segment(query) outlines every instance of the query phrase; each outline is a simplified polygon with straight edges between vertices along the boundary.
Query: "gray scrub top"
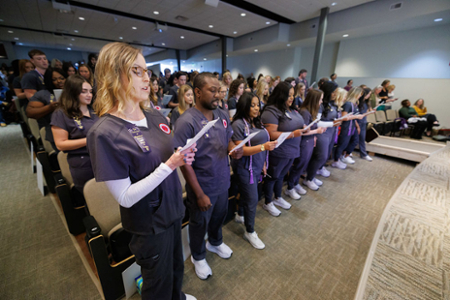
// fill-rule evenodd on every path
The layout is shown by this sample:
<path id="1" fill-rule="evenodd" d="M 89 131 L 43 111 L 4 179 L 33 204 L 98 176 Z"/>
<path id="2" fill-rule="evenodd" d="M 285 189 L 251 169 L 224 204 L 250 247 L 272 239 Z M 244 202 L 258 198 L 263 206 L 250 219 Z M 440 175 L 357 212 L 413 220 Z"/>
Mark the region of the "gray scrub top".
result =
<path id="1" fill-rule="evenodd" d="M 231 97 L 228 101 L 228 108 L 229 110 L 234 109 L 236 109 L 237 105 L 237 99 L 235 97 Z"/>
<path id="2" fill-rule="evenodd" d="M 355 127 L 356 120 L 352 120 L 350 121 L 343 121 L 341 125 L 341 129 L 340 134 L 351 134 L 350 129 L 352 132 Z M 345 102 L 342 107 L 342 111 L 346 111 L 348 113 L 352 112 L 355 113 L 357 112 L 357 106 L 350 102 Z"/>
<path id="3" fill-rule="evenodd" d="M 220 119 L 197 143 L 197 151 L 195 156 L 195 160 L 192 165 L 199 183 L 204 193 L 210 196 L 216 196 L 228 191 L 230 184 L 230 170 L 228 154 L 228 144 L 233 133 L 229 118 L 227 113 L 220 109 L 215 109 L 213 112 L 213 119 Z M 193 138 L 208 122 L 206 118 L 198 109 L 194 107 L 183 113 L 177 121 L 174 136 L 174 147 L 183 147 L 186 143 L 187 139 Z M 186 183 L 186 189 L 191 188 Z"/>
<path id="4" fill-rule="evenodd" d="M 21 86 L 23 90 L 28 89 L 33 89 L 37 91 L 46 90 L 46 87 L 44 81 L 44 77 L 39 74 L 37 70 L 33 70 L 23 75 L 21 82 Z"/>
<path id="5" fill-rule="evenodd" d="M 171 87 L 169 91 L 169 95 L 172 95 L 172 97 L 170 101 L 170 102 L 175 103 L 179 103 L 178 98 L 178 93 L 179 87 L 176 85 L 175 85 Z"/>
<path id="6" fill-rule="evenodd" d="M 304 119 L 305 125 L 309 125 L 310 123 L 314 121 L 314 120 L 310 113 L 306 108 L 302 108 L 300 111 L 300 113 Z M 305 135 L 307 136 L 301 136 L 303 137 L 301 138 L 306 140 L 314 138 L 315 135 Z M 317 123 L 314 124 L 314 125 L 310 127 L 310 130 L 314 130 L 318 128 Z"/>
<path id="7" fill-rule="evenodd" d="M 175 127 L 174 126 L 176 122 L 180 116 L 179 110 L 178 107 L 177 107 L 173 109 L 171 114 L 170 121 L 171 124 L 173 129 L 175 130 Z"/>
<path id="8" fill-rule="evenodd" d="M 250 141 L 251 146 L 263 144 L 269 141 L 268 133 L 263 129 L 254 127 L 248 122 L 248 131 L 242 118 L 233 121 L 232 126 L 233 132 L 232 141 L 241 141 L 251 134 L 255 132 L 260 132 L 255 136 Z M 263 168 L 266 157 L 267 152 L 263 151 L 252 155 L 252 169 L 255 175 L 259 175 Z M 232 163 L 233 169 L 237 170 L 237 172 L 244 172 L 245 174 L 249 174 L 250 156 L 244 156 L 237 160 L 232 158 Z M 248 141 L 245 145 L 248 146 Z"/>
<path id="9" fill-rule="evenodd" d="M 273 124 L 278 125 L 278 131 L 283 132 L 290 132 L 298 129 L 302 129 L 305 124 L 302 116 L 295 110 L 287 111 L 284 113 L 277 108 L 273 105 L 265 107 L 261 117 L 263 124 Z M 287 139 L 277 148 L 270 152 L 271 156 L 283 158 L 295 158 L 299 157 L 300 153 L 300 148 L 301 136 L 296 138 Z"/>
<path id="10" fill-rule="evenodd" d="M 148 128 L 142 127 L 137 127 L 148 145 L 149 151 L 144 152 L 129 130 L 136 126 L 124 120 L 109 114 L 102 116 L 92 127 L 87 136 L 87 145 L 96 181 L 105 181 L 130 178 L 132 184 L 151 174 L 162 162 L 167 161 L 173 153 L 174 146 L 170 128 L 165 117 L 154 109 L 143 111 L 148 123 Z M 144 235 L 161 233 L 171 226 L 175 222 L 183 218 L 185 210 L 182 200 L 182 191 L 177 172 L 172 172 L 160 185 L 130 208 L 120 207 L 122 223 L 124 228 L 131 233 Z"/>
<path id="11" fill-rule="evenodd" d="M 321 115 L 321 120 L 324 121 L 332 121 L 338 118 L 338 109 L 334 102 L 335 101 L 333 101 L 329 103 L 329 105 L 330 107 L 325 117 L 324 108 L 323 104 L 320 105 L 319 112 Z"/>

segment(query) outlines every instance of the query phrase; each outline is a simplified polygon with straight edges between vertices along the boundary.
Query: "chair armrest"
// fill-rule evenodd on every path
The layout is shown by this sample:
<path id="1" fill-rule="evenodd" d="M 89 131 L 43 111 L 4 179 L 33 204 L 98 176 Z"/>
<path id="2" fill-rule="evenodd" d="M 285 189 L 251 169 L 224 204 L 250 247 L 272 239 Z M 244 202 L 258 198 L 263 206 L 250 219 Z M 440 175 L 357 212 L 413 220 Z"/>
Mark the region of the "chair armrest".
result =
<path id="1" fill-rule="evenodd" d="M 86 234 L 88 237 L 90 239 L 97 236 L 101 234 L 101 229 L 93 216 L 87 216 L 83 219 L 83 223 L 84 225 L 86 230 Z"/>

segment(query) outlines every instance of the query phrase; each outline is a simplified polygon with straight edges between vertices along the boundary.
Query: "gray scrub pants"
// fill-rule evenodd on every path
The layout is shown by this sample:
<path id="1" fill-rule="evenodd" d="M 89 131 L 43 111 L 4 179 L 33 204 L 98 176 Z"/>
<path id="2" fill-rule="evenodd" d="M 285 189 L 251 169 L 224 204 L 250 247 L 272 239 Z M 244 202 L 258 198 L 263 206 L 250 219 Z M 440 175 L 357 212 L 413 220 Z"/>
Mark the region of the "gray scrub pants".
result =
<path id="1" fill-rule="evenodd" d="M 288 182 L 288 189 L 291 190 L 299 183 L 300 177 L 305 171 L 311 159 L 314 149 L 314 137 L 305 137 L 301 139 L 300 150 L 300 156 L 294 160 L 292 167 L 290 169 L 287 184 Z"/>
<path id="2" fill-rule="evenodd" d="M 363 157 L 367 156 L 368 155 L 366 149 L 366 143 L 365 138 L 366 140 L 367 123 L 362 120 L 358 120 L 358 124 L 359 124 L 361 130 L 359 136 L 359 144 L 360 156 Z"/>
<path id="3" fill-rule="evenodd" d="M 240 196 L 239 203 L 239 209 L 243 209 L 244 222 L 246 229 L 247 233 L 253 233 L 257 206 L 258 202 L 258 181 L 260 176 L 259 173 L 254 173 L 254 183 L 250 185 L 250 175 L 248 170 L 243 170 L 248 174 L 244 174 L 242 170 L 234 170 L 234 174 L 237 176 Z"/>
<path id="4" fill-rule="evenodd" d="M 187 204 L 190 216 L 189 225 L 189 233 L 191 254 L 195 260 L 203 260 L 206 256 L 205 234 L 208 233 L 208 240 L 211 245 L 216 246 L 221 245 L 223 241 L 222 230 L 222 226 L 226 217 L 228 209 L 228 190 L 216 196 L 209 196 L 212 206 L 211 208 L 204 212 L 200 211 L 197 204 L 197 198 L 187 184 Z"/>
<path id="5" fill-rule="evenodd" d="M 316 147 L 314 147 L 312 157 L 308 165 L 307 169 L 307 175 L 306 179 L 309 181 L 313 180 L 318 170 L 324 166 L 331 154 L 334 146 L 334 142 L 336 130 L 336 127 L 330 127 L 322 134 L 317 135 Z"/>
<path id="6" fill-rule="evenodd" d="M 144 300 L 158 299 L 167 300 L 185 300 L 186 296 L 181 290 L 184 271 L 184 264 L 182 250 L 181 227 L 181 218 L 163 232 L 155 235 L 139 235 L 133 234 L 129 247 L 132 253 L 135 255 L 137 264 L 141 266 L 143 284 L 141 294 Z"/>
<path id="7" fill-rule="evenodd" d="M 269 176 L 265 177 L 264 188 L 265 200 L 265 204 L 268 204 L 272 202 L 273 195 L 275 192 L 275 198 L 281 197 L 284 176 L 287 174 L 295 158 L 286 158 L 274 157 L 269 154 L 269 167 L 267 173 L 272 177 L 270 178 Z"/>
<path id="8" fill-rule="evenodd" d="M 343 151 L 346 151 L 348 155 L 349 154 L 353 151 L 357 144 L 359 139 L 359 135 L 355 125 L 352 129 L 352 133 L 348 136 L 348 128 L 345 133 L 342 133 L 339 135 L 337 147 L 334 156 L 334 161 L 338 161 L 342 155 Z"/>

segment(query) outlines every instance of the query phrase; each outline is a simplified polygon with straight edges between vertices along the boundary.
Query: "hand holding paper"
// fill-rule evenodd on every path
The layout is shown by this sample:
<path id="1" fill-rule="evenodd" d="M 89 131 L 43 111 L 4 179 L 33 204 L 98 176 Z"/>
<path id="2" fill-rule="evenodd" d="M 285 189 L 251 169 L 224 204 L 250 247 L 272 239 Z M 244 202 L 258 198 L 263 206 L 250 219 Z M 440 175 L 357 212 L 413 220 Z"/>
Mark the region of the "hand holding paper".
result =
<path id="1" fill-rule="evenodd" d="M 307 127 L 303 128 L 304 133 L 306 131 L 309 131 L 307 130 L 316 123 L 320 121 L 320 120 L 318 117 L 317 119 L 310 123 Z"/>
<path id="2" fill-rule="evenodd" d="M 229 154 L 230 156 L 232 152 L 242 147 L 250 140 L 259 133 L 262 131 L 257 131 L 259 132 L 255 132 L 251 134 L 246 138 L 242 141 L 235 147 L 229 152 Z"/>
<path id="3" fill-rule="evenodd" d="M 277 140 L 278 143 L 275 148 L 277 148 L 293 133 L 291 132 L 285 132 L 281 133 Z"/>
<path id="4" fill-rule="evenodd" d="M 218 119 L 209 122 L 198 132 L 194 138 L 190 139 L 188 139 L 186 145 L 180 150 L 183 151 L 189 148 L 195 143 L 211 128 L 220 118 L 216 118 Z"/>

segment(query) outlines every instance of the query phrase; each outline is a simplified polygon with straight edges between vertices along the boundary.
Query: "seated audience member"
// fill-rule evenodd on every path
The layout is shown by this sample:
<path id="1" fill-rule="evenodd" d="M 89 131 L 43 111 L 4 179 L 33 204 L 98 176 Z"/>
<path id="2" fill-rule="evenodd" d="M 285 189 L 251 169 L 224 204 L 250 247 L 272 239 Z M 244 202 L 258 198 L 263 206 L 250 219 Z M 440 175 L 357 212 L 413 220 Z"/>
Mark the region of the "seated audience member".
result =
<path id="1" fill-rule="evenodd" d="M 87 64 L 92 72 L 93 73 L 95 73 L 95 69 L 98 57 L 99 56 L 95 53 L 90 53 L 88 57 L 88 62 Z"/>
<path id="2" fill-rule="evenodd" d="M 227 71 L 223 73 L 222 77 L 222 81 L 227 88 L 227 92 L 230 88 L 230 86 L 233 80 L 230 72 L 228 71 Z M 226 98 L 228 98 L 228 93 L 227 96 Z"/>
<path id="3" fill-rule="evenodd" d="M 354 86 L 352 86 L 353 84 L 353 80 L 351 79 L 349 80 L 348 80 L 347 84 L 344 88 L 347 92 L 351 90 L 350 89 Z"/>
<path id="4" fill-rule="evenodd" d="M 280 81 L 281 81 L 280 76 L 277 76 L 273 77 L 270 84 L 269 93 L 270 95 L 273 91 L 273 90 Z"/>
<path id="5" fill-rule="evenodd" d="M 245 78 L 243 74 L 239 73 L 236 79 L 238 79 L 244 81 L 245 81 Z"/>
<path id="6" fill-rule="evenodd" d="M 431 136 L 431 132 L 432 126 L 439 126 L 439 123 L 435 115 L 427 113 L 427 109 L 424 105 L 424 100 L 422 99 L 418 99 L 415 103 L 413 107 L 419 117 L 423 117 L 427 118 L 428 123 L 426 136 Z"/>
<path id="7" fill-rule="evenodd" d="M 89 66 L 85 64 L 84 64 L 79 67 L 79 75 L 80 75 L 86 79 L 92 87 L 94 84 L 94 78 L 93 73 Z"/>
<path id="8" fill-rule="evenodd" d="M 421 139 L 424 131 L 427 127 L 431 130 L 433 123 L 429 124 L 428 119 L 423 118 L 423 119 L 418 116 L 414 108 L 411 107 L 411 102 L 407 99 L 406 99 L 401 102 L 402 107 L 399 111 L 399 116 L 407 120 L 408 124 L 413 125 L 413 129 L 411 133 L 411 138 L 417 139 Z"/>
<path id="9" fill-rule="evenodd" d="M 181 71 L 176 73 L 175 77 L 176 79 L 176 83 L 170 88 L 169 93 L 172 97 L 169 102 L 167 106 L 169 107 L 167 108 L 173 108 L 177 107 L 179 103 L 178 98 L 178 90 L 181 86 L 186 84 L 187 78 L 187 74 Z"/>
<path id="10" fill-rule="evenodd" d="M 245 90 L 246 92 L 255 93 L 258 81 L 253 77 L 251 76 L 247 78 L 247 88 Z"/>
<path id="11" fill-rule="evenodd" d="M 46 139 L 51 142 L 53 147 L 57 150 L 56 146 L 54 144 L 50 123 L 51 123 L 51 117 L 54 110 L 58 107 L 59 103 L 59 99 L 56 99 L 53 93 L 53 89 L 63 89 L 64 87 L 67 76 L 62 69 L 56 69 L 51 72 L 47 72 L 51 77 L 46 74 L 46 85 L 49 89 L 39 91 L 32 96 L 28 105 L 26 109 L 26 113 L 29 118 L 33 118 L 37 120 L 40 129 L 45 126 L 46 130 Z"/>
<path id="12" fill-rule="evenodd" d="M 269 87 L 268 83 L 264 80 L 260 80 L 262 81 L 259 81 L 256 87 L 256 90 L 254 94 L 257 96 L 260 101 L 260 105 L 261 109 L 267 102 L 269 95 Z"/>
<path id="13" fill-rule="evenodd" d="M 294 102 L 293 104 L 296 109 L 299 111 L 305 97 L 306 87 L 304 83 L 302 81 L 295 86 L 294 98 Z"/>
<path id="14" fill-rule="evenodd" d="M 86 79 L 79 75 L 72 75 L 65 81 L 64 90 L 59 101 L 59 106 L 52 115 L 51 120 L 51 127 L 55 144 L 58 150 L 68 153 L 67 159 L 75 187 L 82 193 L 84 185 L 86 182 L 94 177 L 90 159 L 86 146 L 86 139 L 87 133 L 93 125 L 99 119 L 90 106 L 93 96 L 92 91 L 92 87 Z"/>
<path id="15" fill-rule="evenodd" d="M 178 90 L 178 97 L 179 105 L 174 109 L 173 110 L 171 115 L 170 122 L 175 131 L 175 125 L 178 118 L 187 110 L 193 107 L 194 105 L 194 96 L 192 88 L 188 85 L 187 86 L 186 84 L 181 86 Z"/>
<path id="16" fill-rule="evenodd" d="M 34 70 L 34 65 L 30 62 L 32 61 L 25 59 L 23 59 L 19 61 L 19 76 L 15 77 L 13 81 L 13 86 L 15 94 L 18 98 L 21 106 L 25 107 L 26 108 L 27 103 L 28 105 L 28 100 L 22 87 L 21 82 L 22 79 L 24 75 Z"/>
<path id="17" fill-rule="evenodd" d="M 220 76 L 219 72 L 213 72 L 214 75 L 218 80 Z"/>
<path id="18" fill-rule="evenodd" d="M 59 59 L 55 58 L 51 60 L 51 64 L 50 65 L 52 69 L 61 69 L 63 68 L 63 64 Z"/>
<path id="19" fill-rule="evenodd" d="M 238 212 L 234 220 L 239 223 L 244 223 L 246 230 L 243 237 L 256 249 L 264 249 L 265 245 L 259 238 L 254 229 L 256 210 L 258 202 L 258 183 L 262 178 L 261 174 L 265 175 L 267 171 L 268 155 L 268 151 L 272 151 L 275 147 L 277 143 L 276 141 L 271 142 L 269 135 L 261 123 L 260 116 L 260 100 L 253 94 L 246 92 L 241 97 L 237 105 L 237 111 L 232 122 L 233 134 L 232 139 L 235 144 L 238 144 L 252 133 L 259 133 L 245 145 L 243 147 L 243 156 L 239 159 L 232 159 L 231 163 L 234 173 L 237 177 L 238 181 L 240 195 Z"/>
<path id="20" fill-rule="evenodd" d="M 77 74 L 77 70 L 76 69 L 71 62 L 64 62 L 63 65 L 63 69 L 66 73 L 69 76 Z"/>
<path id="21" fill-rule="evenodd" d="M 219 108 L 227 111 L 228 113 L 228 106 L 227 101 L 225 98 L 225 97 L 227 93 L 227 89 L 223 82 L 220 82 L 219 96 L 218 99 L 219 101 L 218 106 Z"/>
<path id="22" fill-rule="evenodd" d="M 162 102 L 162 98 L 158 92 L 159 92 L 160 88 L 158 79 L 156 76 L 152 76 L 150 79 L 150 105 L 155 109 L 159 110 L 164 107 L 163 106 Z"/>
<path id="23" fill-rule="evenodd" d="M 244 81 L 236 79 L 231 83 L 230 88 L 228 94 L 228 101 L 227 99 L 230 119 L 233 118 L 234 114 L 236 113 L 237 103 L 238 102 L 240 97 L 244 92 L 244 88 L 245 84 Z"/>
<path id="24" fill-rule="evenodd" d="M 31 63 L 35 66 L 34 70 L 27 73 L 23 76 L 21 82 L 21 86 L 24 91 L 26 97 L 29 101 L 36 92 L 47 89 L 44 80 L 44 76 L 49 65 L 45 53 L 36 49 L 34 49 L 28 52 Z"/>
<path id="25" fill-rule="evenodd" d="M 265 80 L 268 85 L 270 85 L 271 81 L 272 81 L 272 77 L 270 75 L 266 75 L 265 78 Z"/>

